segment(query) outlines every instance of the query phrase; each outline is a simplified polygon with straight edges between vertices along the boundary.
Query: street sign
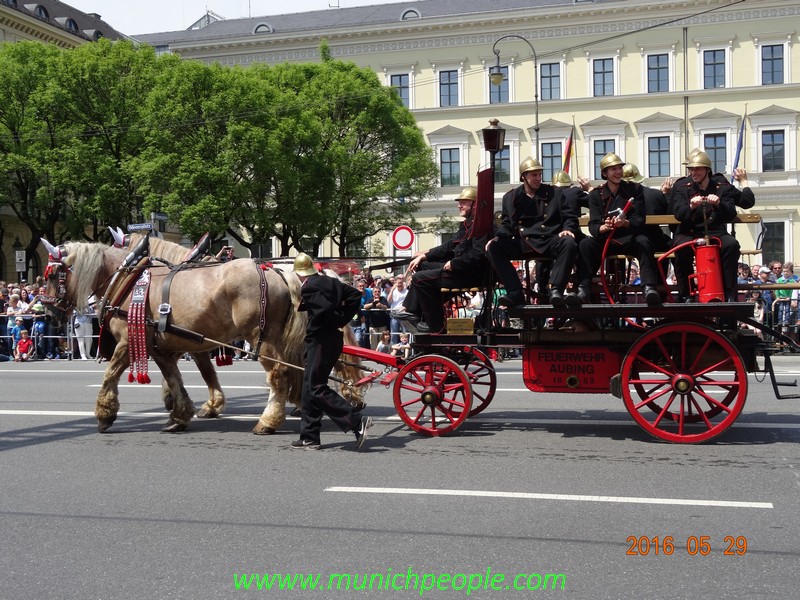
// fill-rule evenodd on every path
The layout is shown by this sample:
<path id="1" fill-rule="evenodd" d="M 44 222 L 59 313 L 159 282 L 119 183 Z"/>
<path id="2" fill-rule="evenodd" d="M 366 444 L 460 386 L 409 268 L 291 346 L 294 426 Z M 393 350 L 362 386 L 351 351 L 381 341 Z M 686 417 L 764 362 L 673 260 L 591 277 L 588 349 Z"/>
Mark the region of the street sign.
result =
<path id="1" fill-rule="evenodd" d="M 19 250 L 15 252 L 15 264 L 16 262 L 15 268 L 18 273 L 26 271 L 26 250 Z"/>
<path id="2" fill-rule="evenodd" d="M 145 230 L 150 232 L 153 228 L 152 223 L 140 223 L 138 224 L 129 224 L 127 227 L 128 232 L 141 231 Z"/>
<path id="3" fill-rule="evenodd" d="M 151 221 L 160 221 L 164 222 L 168 221 L 168 216 L 166 213 L 160 212 L 151 212 Z"/>
<path id="4" fill-rule="evenodd" d="M 398 250 L 405 250 L 409 249 L 414 245 L 415 235 L 412 229 L 407 226 L 403 225 L 396 228 L 393 232 L 391 237 L 393 246 Z"/>

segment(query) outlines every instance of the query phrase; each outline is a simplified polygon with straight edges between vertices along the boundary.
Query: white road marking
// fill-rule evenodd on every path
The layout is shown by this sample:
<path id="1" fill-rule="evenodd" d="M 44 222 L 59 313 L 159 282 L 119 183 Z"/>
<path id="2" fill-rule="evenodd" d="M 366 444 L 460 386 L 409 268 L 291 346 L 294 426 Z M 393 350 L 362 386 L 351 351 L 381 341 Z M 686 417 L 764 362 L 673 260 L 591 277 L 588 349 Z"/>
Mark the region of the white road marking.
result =
<path id="1" fill-rule="evenodd" d="M 425 495 L 479 497 L 504 498 L 538 500 L 554 500 L 569 501 L 666 505 L 699 506 L 705 506 L 735 508 L 751 508 L 770 509 L 775 508 L 771 502 L 744 502 L 738 501 L 632 497 L 533 493 L 446 489 L 404 488 L 354 487 L 334 486 L 323 490 L 330 492 L 357 493 Z"/>
<path id="2" fill-rule="evenodd" d="M 548 419 L 526 418 L 493 418 L 482 414 L 468 420 L 473 424 L 489 423 L 496 424 L 506 424 L 511 427 L 515 425 L 554 426 L 572 426 L 579 425 L 637 427 L 636 423 L 631 419 L 624 420 L 602 419 L 584 419 L 577 415 L 574 419 Z M 94 416 L 94 411 L 40 410 L 16 409 L 0 409 L 0 415 L 7 416 L 52 416 L 81 417 Z M 771 429 L 800 429 L 800 423 L 766 422 L 736 422 L 730 428 Z M 118 417 L 163 417 L 167 415 L 167 411 L 159 412 L 143 412 L 119 411 Z M 249 414 L 221 415 L 220 419 L 241 420 L 257 420 L 261 414 Z M 377 422 L 401 422 L 401 418 L 396 414 L 383 417 L 372 417 Z M 287 420 L 299 420 L 299 417 L 292 417 L 287 415 Z"/>

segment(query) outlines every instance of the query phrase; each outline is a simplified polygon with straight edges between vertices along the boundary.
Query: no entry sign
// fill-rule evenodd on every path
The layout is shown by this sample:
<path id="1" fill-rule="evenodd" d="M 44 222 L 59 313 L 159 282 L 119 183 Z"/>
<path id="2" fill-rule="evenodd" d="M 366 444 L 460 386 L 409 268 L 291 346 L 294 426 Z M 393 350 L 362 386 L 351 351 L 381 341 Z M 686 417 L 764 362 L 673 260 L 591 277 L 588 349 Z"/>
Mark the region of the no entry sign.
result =
<path id="1" fill-rule="evenodd" d="M 406 250 L 412 247 L 415 237 L 413 230 L 409 227 L 404 225 L 396 228 L 392 234 L 392 243 L 395 248 L 399 250 Z"/>

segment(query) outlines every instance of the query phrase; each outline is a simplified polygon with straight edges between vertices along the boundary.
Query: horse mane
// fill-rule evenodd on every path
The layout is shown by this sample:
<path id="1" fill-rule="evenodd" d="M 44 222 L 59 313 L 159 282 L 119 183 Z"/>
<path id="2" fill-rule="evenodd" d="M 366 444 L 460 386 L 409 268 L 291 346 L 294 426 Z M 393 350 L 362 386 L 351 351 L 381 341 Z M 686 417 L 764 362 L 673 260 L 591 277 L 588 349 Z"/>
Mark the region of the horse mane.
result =
<path id="1" fill-rule="evenodd" d="M 106 274 L 104 268 L 106 261 L 106 251 L 114 250 L 103 244 L 79 242 L 65 242 L 66 255 L 62 262 L 73 271 L 67 279 L 67 288 L 68 296 L 73 299 L 77 310 L 82 312 L 88 308 L 88 299 L 94 293 L 100 282 L 101 277 Z M 117 251 L 120 256 L 120 264 L 124 257 L 122 252 Z"/>
<path id="2" fill-rule="evenodd" d="M 191 249 L 174 242 L 171 242 L 154 236 L 150 236 L 149 247 L 150 256 L 161 258 L 172 264 L 184 262 Z M 134 248 L 145 234 L 135 233 L 130 236 L 129 248 Z M 211 260 L 209 257 L 203 260 Z"/>

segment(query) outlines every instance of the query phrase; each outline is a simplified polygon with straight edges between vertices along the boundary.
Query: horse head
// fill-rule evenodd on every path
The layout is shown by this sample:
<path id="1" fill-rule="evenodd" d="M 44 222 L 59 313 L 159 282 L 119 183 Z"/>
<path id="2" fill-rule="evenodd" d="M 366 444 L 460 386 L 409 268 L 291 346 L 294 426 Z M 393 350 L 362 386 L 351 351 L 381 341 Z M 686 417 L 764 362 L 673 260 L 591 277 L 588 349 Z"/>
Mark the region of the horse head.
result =
<path id="1" fill-rule="evenodd" d="M 67 255 L 67 249 L 62 245 L 55 247 L 46 238 L 41 238 L 41 242 L 48 252 L 48 264 L 44 273 L 44 277 L 47 284 L 47 294 L 40 298 L 50 315 L 60 321 L 60 315 L 72 309 L 67 298 L 67 289 L 66 285 L 68 269 L 62 261 Z"/>

